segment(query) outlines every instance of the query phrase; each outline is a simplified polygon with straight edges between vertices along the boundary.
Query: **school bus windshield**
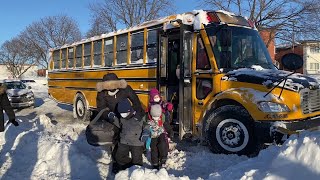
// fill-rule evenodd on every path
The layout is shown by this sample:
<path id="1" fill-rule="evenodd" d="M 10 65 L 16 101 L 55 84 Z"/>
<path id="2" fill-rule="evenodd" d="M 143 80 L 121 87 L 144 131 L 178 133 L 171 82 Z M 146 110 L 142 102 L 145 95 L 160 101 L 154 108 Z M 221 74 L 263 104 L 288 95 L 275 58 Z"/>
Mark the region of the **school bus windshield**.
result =
<path id="1" fill-rule="evenodd" d="M 213 49 L 216 61 L 219 69 L 222 68 L 238 69 L 239 68 L 255 68 L 259 67 L 265 69 L 275 69 L 267 49 L 258 32 L 254 30 L 246 28 L 236 27 L 229 27 L 232 35 L 231 41 L 231 45 L 227 47 L 221 47 L 221 30 L 214 30 L 218 27 L 207 27 L 206 30 L 210 40 L 211 45 Z M 224 51 L 224 56 L 220 56 L 223 54 Z M 226 56 L 231 58 L 225 58 Z"/>

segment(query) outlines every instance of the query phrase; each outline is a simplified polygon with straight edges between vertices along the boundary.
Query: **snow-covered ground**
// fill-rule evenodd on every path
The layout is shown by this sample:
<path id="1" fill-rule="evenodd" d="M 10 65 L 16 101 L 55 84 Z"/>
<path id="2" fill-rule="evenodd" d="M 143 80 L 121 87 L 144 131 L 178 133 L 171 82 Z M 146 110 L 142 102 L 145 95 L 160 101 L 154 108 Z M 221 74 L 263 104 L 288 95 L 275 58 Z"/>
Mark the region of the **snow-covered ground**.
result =
<path id="1" fill-rule="evenodd" d="M 72 107 L 67 105 L 58 104 L 47 97 L 47 88 L 45 80 L 36 80 L 38 83 L 30 83 L 36 95 L 36 107 L 33 109 L 28 109 L 16 110 L 16 114 L 21 126 L 15 127 L 10 124 L 7 126 L 5 132 L 0 133 L 0 179 L 10 180 L 37 179 L 115 179 L 119 180 L 126 179 L 140 180 L 147 179 L 157 180 L 174 179 L 179 179 L 183 180 L 192 179 L 266 179 L 270 180 L 287 179 L 320 179 L 320 132 L 306 132 L 299 136 L 292 136 L 281 147 L 273 145 L 261 151 L 257 157 L 251 158 L 244 156 L 214 154 L 209 151 L 207 147 L 185 142 L 178 144 L 177 149 L 170 152 L 166 167 L 158 171 L 151 168 L 148 158 L 144 158 L 144 167 L 132 167 L 115 175 L 110 172 L 110 154 L 105 149 L 88 145 L 84 135 L 86 124 L 74 121 L 72 114 Z"/>

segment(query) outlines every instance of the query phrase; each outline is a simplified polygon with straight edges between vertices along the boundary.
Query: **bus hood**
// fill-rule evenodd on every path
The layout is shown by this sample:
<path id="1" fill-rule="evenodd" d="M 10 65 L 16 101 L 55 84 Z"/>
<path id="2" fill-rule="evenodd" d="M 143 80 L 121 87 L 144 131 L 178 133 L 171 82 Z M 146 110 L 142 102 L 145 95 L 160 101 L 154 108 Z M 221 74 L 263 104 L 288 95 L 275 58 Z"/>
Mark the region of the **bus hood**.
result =
<path id="1" fill-rule="evenodd" d="M 306 88 L 313 89 L 319 89 L 319 85 L 318 81 L 314 78 L 303 75 L 299 73 L 291 74 L 293 75 L 287 76 L 291 73 L 291 72 L 279 70 L 274 70 L 266 69 L 258 70 L 246 68 L 236 69 L 238 70 L 229 71 L 222 79 L 222 80 L 231 81 L 243 82 L 263 85 L 270 89 L 271 88 L 279 83 L 284 77 L 288 76 L 286 83 L 285 84 L 284 88 L 287 89 L 294 91 L 299 91 Z M 284 83 L 284 81 L 282 81 L 279 85 L 279 87 L 283 87 Z"/>

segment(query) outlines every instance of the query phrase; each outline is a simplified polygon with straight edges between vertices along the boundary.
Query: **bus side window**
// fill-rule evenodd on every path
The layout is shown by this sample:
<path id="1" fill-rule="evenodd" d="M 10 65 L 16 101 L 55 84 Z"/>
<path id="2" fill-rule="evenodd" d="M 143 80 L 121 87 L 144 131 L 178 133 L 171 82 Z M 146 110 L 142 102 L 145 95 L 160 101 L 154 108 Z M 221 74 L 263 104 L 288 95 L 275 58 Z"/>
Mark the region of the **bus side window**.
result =
<path id="1" fill-rule="evenodd" d="M 84 66 L 86 67 L 90 67 L 91 65 L 91 42 L 87 43 L 85 43 L 84 46 Z"/>
<path id="2" fill-rule="evenodd" d="M 102 62 L 101 60 L 102 44 L 102 40 L 101 40 L 94 41 L 94 45 L 93 43 L 94 47 L 93 46 L 94 53 L 93 51 L 94 55 L 93 53 L 94 59 L 94 66 L 101 66 Z"/>
<path id="3" fill-rule="evenodd" d="M 104 47 L 105 57 L 104 55 L 105 66 L 108 67 L 112 66 L 114 57 L 113 56 L 114 52 L 113 51 L 114 46 L 113 48 L 113 38 L 109 38 L 111 39 L 106 39 L 104 44 L 105 48 Z"/>
<path id="4" fill-rule="evenodd" d="M 68 69 L 72 69 L 74 65 L 74 49 L 75 48 L 71 47 L 69 48 L 68 49 Z"/>
<path id="5" fill-rule="evenodd" d="M 82 44 L 78 45 L 76 47 L 76 56 L 75 54 L 76 60 L 76 68 L 81 68 L 82 66 Z"/>
<path id="6" fill-rule="evenodd" d="M 66 68 L 66 64 L 67 52 L 67 48 L 63 49 L 61 51 L 61 69 L 65 69 Z"/>
<path id="7" fill-rule="evenodd" d="M 197 38 L 198 39 L 197 48 L 197 54 L 196 69 L 206 70 L 211 69 L 211 67 L 209 59 L 203 42 L 199 34 Z"/>
<path id="8" fill-rule="evenodd" d="M 60 50 L 55 50 L 53 53 L 53 59 L 54 65 L 54 69 L 59 69 L 60 67 Z"/>
<path id="9" fill-rule="evenodd" d="M 118 66 L 119 65 L 126 65 L 127 63 L 127 47 L 128 35 L 126 34 L 121 35 L 117 36 L 117 52 L 116 56 L 117 62 L 116 60 Z"/>
<path id="10" fill-rule="evenodd" d="M 144 36 L 144 31 L 140 32 L 134 33 L 131 35 L 131 63 L 143 63 L 143 54 Z"/>
<path id="11" fill-rule="evenodd" d="M 197 79 L 196 82 L 196 87 L 197 85 L 196 91 L 196 95 L 197 99 L 205 99 L 212 90 L 212 80 L 210 79 Z"/>
<path id="12" fill-rule="evenodd" d="M 147 46 L 147 63 L 153 63 L 157 61 L 157 30 L 150 30 L 148 31 Z"/>

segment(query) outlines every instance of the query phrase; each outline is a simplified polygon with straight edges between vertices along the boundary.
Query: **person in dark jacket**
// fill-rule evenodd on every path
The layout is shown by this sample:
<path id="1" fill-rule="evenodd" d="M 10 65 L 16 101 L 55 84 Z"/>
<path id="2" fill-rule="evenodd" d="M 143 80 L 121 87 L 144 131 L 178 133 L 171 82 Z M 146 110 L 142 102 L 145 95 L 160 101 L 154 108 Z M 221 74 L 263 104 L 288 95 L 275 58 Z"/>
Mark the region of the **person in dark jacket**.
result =
<path id="1" fill-rule="evenodd" d="M 143 166 L 143 160 L 142 156 L 143 152 L 143 147 L 144 143 L 140 139 L 142 132 L 143 126 L 143 122 L 141 118 L 137 116 L 135 111 L 132 107 L 130 102 L 127 98 L 120 101 L 117 106 L 117 110 L 120 114 L 121 118 L 118 119 L 112 112 L 108 114 L 109 119 L 114 119 L 114 124 L 120 127 L 121 130 L 120 135 L 120 140 L 118 144 L 118 148 L 115 154 L 115 159 L 118 166 L 119 170 L 123 170 L 132 166 L 132 165 L 136 165 Z M 132 154 L 130 159 L 129 152 Z"/>
<path id="2" fill-rule="evenodd" d="M 96 100 L 97 106 L 97 111 L 101 111 L 102 109 L 109 108 L 109 110 L 103 113 L 100 119 L 103 119 L 113 123 L 114 119 L 108 118 L 108 114 L 111 112 L 115 113 L 118 118 L 120 118 L 120 114 L 117 111 L 116 107 L 119 102 L 124 99 L 129 99 L 132 103 L 132 109 L 136 112 L 136 116 L 140 118 L 144 116 L 144 112 L 139 99 L 131 87 L 125 80 L 120 80 L 115 73 L 110 73 L 103 76 L 102 82 L 97 83 L 97 91 L 98 91 Z M 114 146 L 112 152 L 112 158 L 114 161 L 115 154 L 117 150 L 117 145 L 119 141 L 119 134 L 120 130 L 116 125 L 114 129 L 115 133 L 113 140 Z M 118 168 L 116 163 L 113 163 L 112 170 L 113 172 L 117 172 Z"/>
<path id="3" fill-rule="evenodd" d="M 15 114 L 8 98 L 6 92 L 6 88 L 4 84 L 0 84 L 0 132 L 3 132 L 4 130 L 4 117 L 3 110 L 5 111 L 9 118 L 9 123 L 10 121 L 13 125 L 17 126 L 19 125 L 17 121 L 15 119 Z"/>
<path id="4" fill-rule="evenodd" d="M 109 74 L 104 75 L 102 82 L 97 83 L 97 90 L 98 92 L 96 100 L 97 106 L 97 110 L 100 111 L 105 108 L 107 107 L 111 110 L 103 113 L 102 116 L 103 119 L 108 120 L 108 113 L 112 111 L 116 113 L 118 117 L 120 116 L 116 112 L 116 106 L 120 100 L 127 98 L 132 102 L 133 109 L 136 111 L 136 115 L 140 117 L 144 117 L 144 112 L 140 101 L 138 97 L 131 87 L 125 80 L 120 80 L 117 76 L 117 75 L 113 73 L 109 73 Z"/>
<path id="5" fill-rule="evenodd" d="M 164 117 L 163 111 L 161 105 L 157 104 L 155 104 L 150 107 L 150 110 L 143 120 L 147 125 L 144 126 L 144 130 L 142 135 L 142 139 L 148 133 L 151 138 L 151 142 L 150 146 L 151 150 L 151 162 L 152 166 L 156 169 L 158 169 L 164 165 L 167 159 L 168 152 L 169 148 L 169 142 L 173 137 L 173 131 L 170 125 L 168 120 Z"/>

